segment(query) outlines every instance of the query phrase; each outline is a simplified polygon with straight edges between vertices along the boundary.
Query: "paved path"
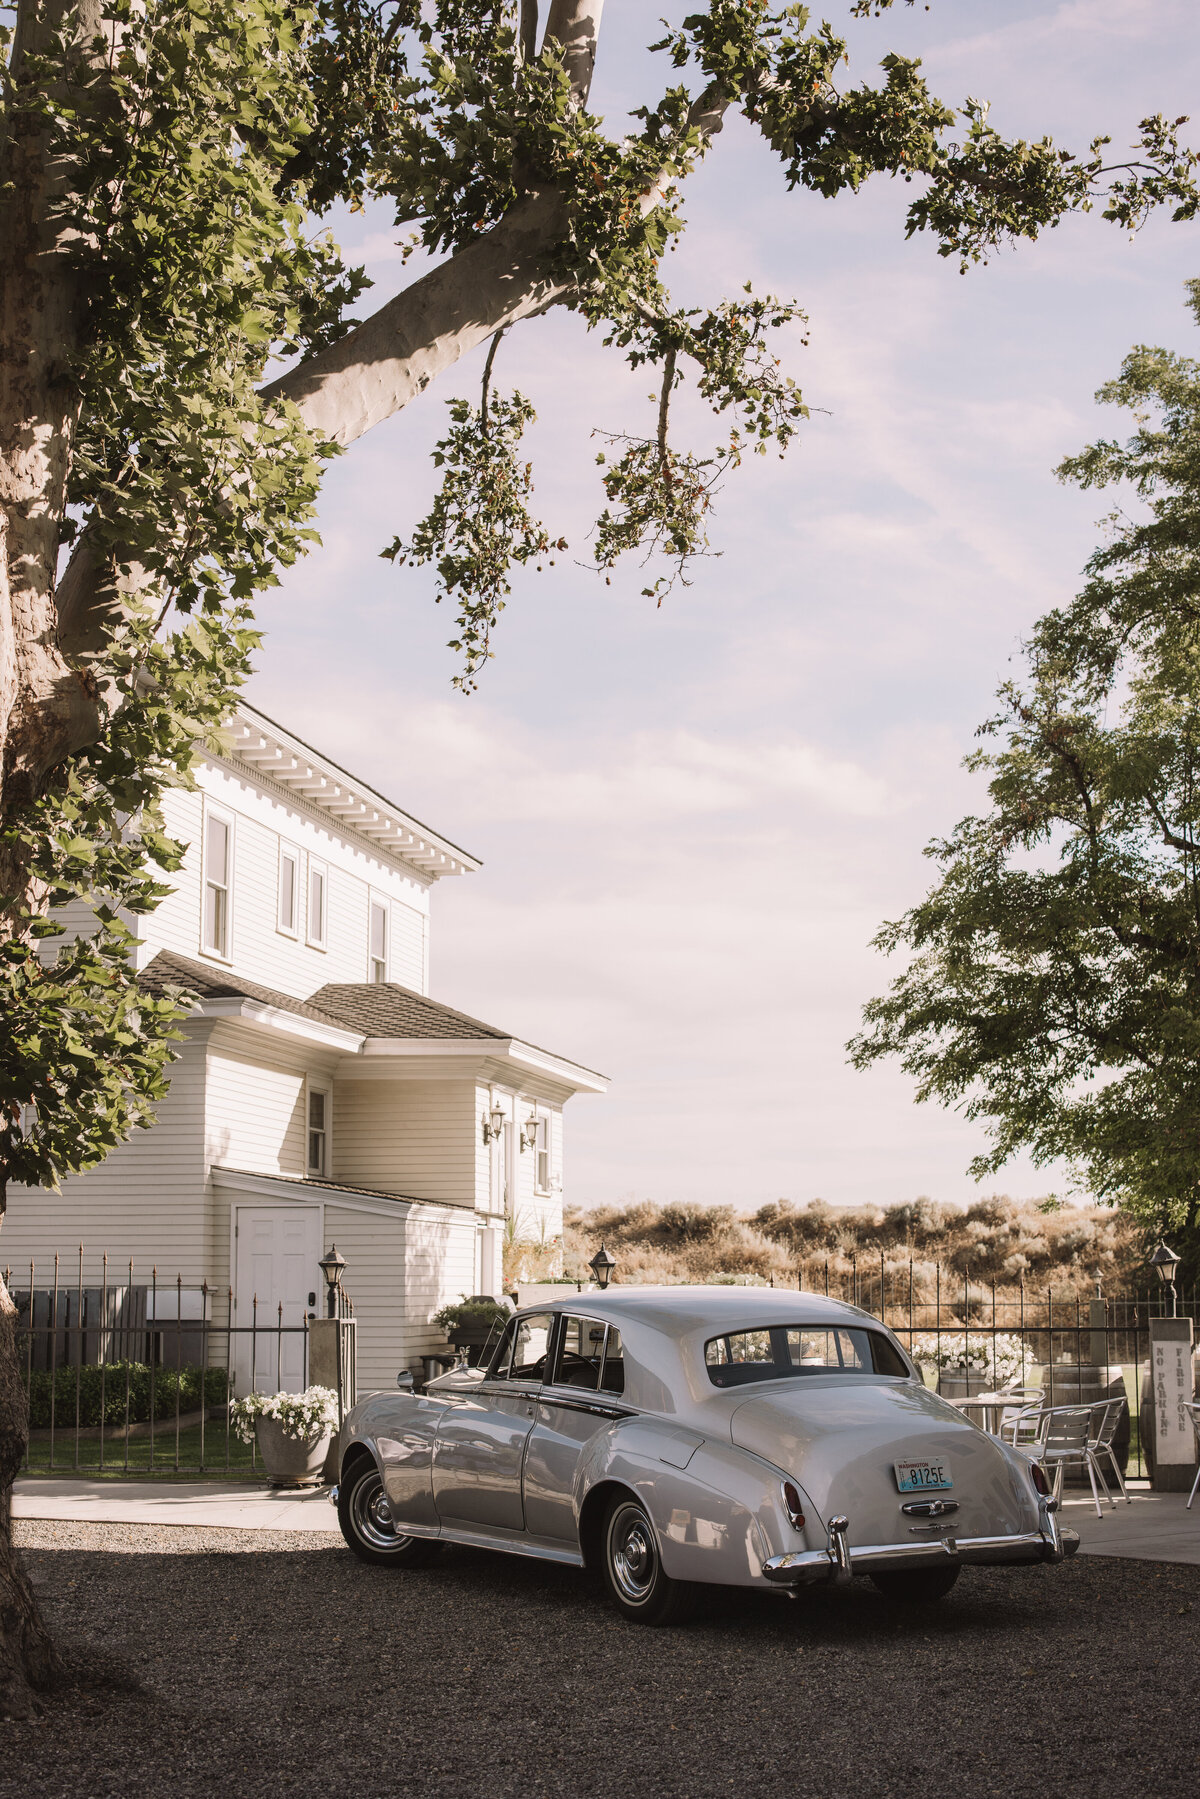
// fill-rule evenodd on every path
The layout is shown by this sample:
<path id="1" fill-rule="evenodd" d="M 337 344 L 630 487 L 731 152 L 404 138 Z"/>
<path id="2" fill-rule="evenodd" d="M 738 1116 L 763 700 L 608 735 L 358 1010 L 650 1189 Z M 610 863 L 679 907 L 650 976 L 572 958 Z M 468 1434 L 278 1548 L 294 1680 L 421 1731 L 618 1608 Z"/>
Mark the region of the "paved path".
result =
<path id="1" fill-rule="evenodd" d="M 328 1486 L 309 1491 L 275 1490 L 247 1483 L 109 1481 L 21 1478 L 14 1485 L 13 1514 L 16 1519 L 129 1524 L 230 1527 L 240 1529 L 326 1532 L 340 1536 L 336 1515 L 328 1500 Z"/>
<path id="2" fill-rule="evenodd" d="M 1062 1521 L 1081 1535 L 1081 1554 L 1115 1556 L 1128 1559 L 1200 1565 L 1200 1495 L 1189 1512 L 1186 1508 L 1186 1493 L 1156 1493 L 1135 1488 L 1130 1490 L 1131 1504 L 1119 1502 L 1115 1511 L 1103 1501 L 1103 1518 L 1097 1519 L 1091 1496 L 1083 1497 L 1073 1493 L 1066 1499 L 1062 1512 Z"/>
<path id="3" fill-rule="evenodd" d="M 327 1501 L 328 1487 L 306 1492 L 273 1490 L 246 1483 L 103 1481 L 25 1478 L 15 1483 L 13 1516 L 23 1519 L 129 1524 L 176 1525 L 338 1533 L 336 1515 Z M 1153 1493 L 1133 1488 L 1129 1506 L 1121 1502 L 1115 1512 L 1105 1503 L 1103 1519 L 1097 1519 L 1091 1498 L 1072 1493 L 1065 1501 L 1062 1520 L 1081 1534 L 1081 1553 L 1143 1560 L 1200 1565 L 1200 1496 L 1189 1513 L 1182 1493 Z"/>

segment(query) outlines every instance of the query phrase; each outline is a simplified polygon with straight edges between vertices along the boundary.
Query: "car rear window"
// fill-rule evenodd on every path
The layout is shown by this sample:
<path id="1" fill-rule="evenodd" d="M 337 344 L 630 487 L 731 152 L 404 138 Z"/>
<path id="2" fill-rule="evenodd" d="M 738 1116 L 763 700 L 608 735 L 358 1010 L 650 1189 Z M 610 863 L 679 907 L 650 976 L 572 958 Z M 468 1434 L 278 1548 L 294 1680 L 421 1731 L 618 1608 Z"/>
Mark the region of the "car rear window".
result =
<path id="1" fill-rule="evenodd" d="M 714 1337 L 705 1344 L 705 1360 L 710 1382 L 721 1388 L 759 1381 L 828 1373 L 870 1373 L 906 1377 L 910 1372 L 892 1342 L 880 1332 L 858 1327 L 798 1324 L 750 1329 Z"/>

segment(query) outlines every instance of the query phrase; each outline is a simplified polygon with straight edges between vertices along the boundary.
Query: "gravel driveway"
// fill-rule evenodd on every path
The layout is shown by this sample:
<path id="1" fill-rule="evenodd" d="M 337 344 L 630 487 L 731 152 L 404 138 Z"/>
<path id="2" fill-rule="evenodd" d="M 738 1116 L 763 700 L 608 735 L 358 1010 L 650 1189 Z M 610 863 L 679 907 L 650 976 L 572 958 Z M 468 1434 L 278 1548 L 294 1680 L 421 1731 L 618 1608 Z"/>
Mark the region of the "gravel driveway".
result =
<path id="1" fill-rule="evenodd" d="M 0 1726 L 0 1792 L 28 1799 L 162 1796 L 229 1799 L 302 1790 L 445 1799 L 684 1799 L 792 1799 L 990 1799 L 991 1794 L 1109 1792 L 1130 1799 L 1196 1794 L 1200 1677 L 1200 1568 L 1087 1558 L 1058 1569 L 965 1571 L 951 1597 L 922 1616 L 893 1612 L 867 1584 L 792 1600 L 732 1594 L 690 1626 L 658 1632 L 624 1624 L 578 1572 L 483 1552 L 449 1550 L 435 1570 L 407 1573 L 363 1567 L 333 1537 L 229 1530 L 25 1523 L 18 1535 L 61 1643 L 72 1646 L 73 1686 L 54 1697 L 41 1724 Z"/>

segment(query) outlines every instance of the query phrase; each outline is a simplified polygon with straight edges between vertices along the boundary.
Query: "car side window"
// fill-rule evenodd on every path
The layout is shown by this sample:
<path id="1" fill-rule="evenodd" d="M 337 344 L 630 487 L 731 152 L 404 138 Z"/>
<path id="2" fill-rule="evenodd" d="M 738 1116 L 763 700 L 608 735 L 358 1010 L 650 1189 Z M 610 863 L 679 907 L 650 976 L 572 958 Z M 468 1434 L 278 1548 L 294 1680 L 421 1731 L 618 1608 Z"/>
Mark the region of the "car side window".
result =
<path id="1" fill-rule="evenodd" d="M 545 1379 L 547 1352 L 555 1315 L 548 1313 L 519 1316 L 508 1326 L 498 1360 L 492 1371 L 491 1378 L 527 1382 Z"/>
<path id="2" fill-rule="evenodd" d="M 498 1348 L 489 1366 L 488 1377 L 492 1379 L 503 1379 L 508 1378 L 511 1366 L 512 1354 L 517 1328 L 517 1319 L 512 1319 L 506 1326 Z"/>
<path id="3" fill-rule="evenodd" d="M 601 1391 L 613 1394 L 623 1394 L 625 1385 L 623 1352 L 620 1334 L 616 1327 L 609 1325 L 605 1343 L 600 1384 Z"/>
<path id="4" fill-rule="evenodd" d="M 605 1324 L 591 1319 L 566 1316 L 563 1320 L 563 1333 L 560 1341 L 554 1378 L 555 1384 L 593 1392 L 599 1390 L 607 1328 Z"/>

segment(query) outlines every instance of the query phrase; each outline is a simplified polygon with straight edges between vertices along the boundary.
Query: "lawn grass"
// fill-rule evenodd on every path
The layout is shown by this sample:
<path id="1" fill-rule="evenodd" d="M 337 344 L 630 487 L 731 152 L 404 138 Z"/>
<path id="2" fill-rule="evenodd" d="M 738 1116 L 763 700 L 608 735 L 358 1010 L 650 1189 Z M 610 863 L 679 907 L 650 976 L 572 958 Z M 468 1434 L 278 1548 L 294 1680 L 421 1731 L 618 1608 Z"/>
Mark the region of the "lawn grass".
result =
<path id="1" fill-rule="evenodd" d="M 231 1430 L 227 1437 L 224 1422 L 211 1421 L 203 1427 L 203 1445 L 200 1424 L 179 1430 L 177 1443 L 173 1420 L 164 1419 L 152 1437 L 139 1437 L 126 1442 L 118 1436 L 81 1436 L 77 1444 L 72 1429 L 57 1431 L 53 1445 L 44 1437 L 30 1443 L 24 1474 L 35 1475 L 51 1473 L 95 1478 L 146 1477 L 187 1477 L 264 1479 L 262 1464 L 253 1460 L 252 1445 L 243 1443 Z"/>

